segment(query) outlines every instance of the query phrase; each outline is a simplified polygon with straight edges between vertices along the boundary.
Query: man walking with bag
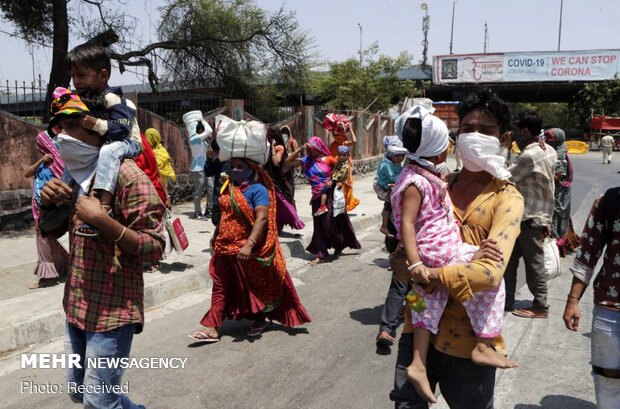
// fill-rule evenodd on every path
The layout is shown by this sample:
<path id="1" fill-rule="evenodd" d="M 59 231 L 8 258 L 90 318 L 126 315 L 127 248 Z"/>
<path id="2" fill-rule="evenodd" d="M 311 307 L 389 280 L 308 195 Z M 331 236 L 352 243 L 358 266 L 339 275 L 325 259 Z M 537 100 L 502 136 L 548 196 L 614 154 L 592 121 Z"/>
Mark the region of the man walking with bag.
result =
<path id="1" fill-rule="evenodd" d="M 506 299 L 505 308 L 508 312 L 513 309 L 516 288 L 519 260 L 523 257 L 526 273 L 527 285 L 534 298 L 532 307 L 514 310 L 512 314 L 527 318 L 544 318 L 548 317 L 547 290 L 547 278 L 545 272 L 543 242 L 545 237 L 550 236 L 552 219 L 555 203 L 554 195 L 555 185 L 554 178 L 557 159 L 557 153 L 552 147 L 543 142 L 540 136 L 543 121 L 541 116 L 532 110 L 519 113 L 513 138 L 521 151 L 515 162 L 509 169 L 512 175 L 511 180 L 524 198 L 524 212 L 520 227 L 521 231 L 514 248 L 504 275 L 506 287 Z"/>

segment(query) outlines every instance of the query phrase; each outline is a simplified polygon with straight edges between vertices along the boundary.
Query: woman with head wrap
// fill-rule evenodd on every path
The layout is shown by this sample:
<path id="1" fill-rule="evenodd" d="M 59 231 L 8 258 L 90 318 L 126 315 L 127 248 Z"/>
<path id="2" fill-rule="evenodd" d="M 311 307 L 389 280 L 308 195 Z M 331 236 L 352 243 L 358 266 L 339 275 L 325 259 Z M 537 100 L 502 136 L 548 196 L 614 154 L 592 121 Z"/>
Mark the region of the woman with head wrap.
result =
<path id="1" fill-rule="evenodd" d="M 266 319 L 279 321 L 283 325 L 290 327 L 312 321 L 299 299 L 287 269 L 284 256 L 279 242 L 276 221 L 276 195 L 272 180 L 258 164 L 248 159 L 232 158 L 230 162 L 230 177 L 219 200 L 221 219 L 211 239 L 212 256 L 209 269 L 213 283 L 211 307 L 200 322 L 206 328 L 189 336 L 197 341 L 214 342 L 219 339 L 219 330 L 226 315 L 235 320 L 247 319 L 256 321 L 247 332 L 247 336 L 259 336 L 267 326 Z"/>
<path id="2" fill-rule="evenodd" d="M 32 197 L 32 210 L 34 219 L 36 235 L 36 241 L 38 260 L 34 272 L 38 279 L 37 283 L 32 284 L 29 288 L 33 289 L 45 287 L 54 284 L 59 277 L 66 275 L 68 266 L 68 254 L 54 237 L 43 237 L 38 225 L 39 219 L 40 191 L 47 181 L 55 177 L 61 179 L 64 169 L 64 162 L 60 157 L 56 146 L 45 131 L 37 135 L 36 142 L 37 148 L 42 157 L 25 171 L 24 177 L 34 177 Z"/>
<path id="3" fill-rule="evenodd" d="M 344 127 L 340 126 L 336 126 L 330 129 L 328 129 L 334 140 L 329 147 L 329 152 L 334 159 L 337 159 L 338 153 L 338 148 L 341 146 L 349 146 L 358 142 L 352 127 L 348 125 Z M 352 174 L 353 170 L 353 163 L 351 157 L 349 157 L 349 167 L 351 170 L 347 178 L 343 183 L 342 187 L 346 203 L 346 211 L 349 212 L 359 205 L 359 200 L 353 196 L 353 190 L 352 190 L 354 179 Z M 351 142 L 348 138 L 346 133 L 350 131 L 352 138 Z"/>
<path id="4" fill-rule="evenodd" d="M 164 191 L 166 199 L 164 203 L 169 210 L 172 204 L 170 196 L 167 187 L 168 178 L 170 178 L 173 182 L 176 181 L 176 175 L 170 161 L 170 156 L 168 152 L 161 143 L 161 135 L 155 128 L 148 128 L 144 134 L 147 141 L 155 157 L 159 173 L 159 178 L 161 186 Z"/>
<path id="5" fill-rule="evenodd" d="M 288 159 L 288 154 L 280 128 L 276 126 L 272 126 L 267 129 L 267 137 L 270 144 L 270 154 L 264 168 L 273 181 L 276 195 L 276 223 L 280 232 L 285 224 L 294 229 L 299 230 L 304 228 L 305 224 L 300 220 L 295 208 L 293 181 L 292 174 L 293 170 Z"/>
<path id="6" fill-rule="evenodd" d="M 552 128 L 544 131 L 544 135 L 546 142 L 555 149 L 558 157 L 555 174 L 555 204 L 552 222 L 552 237 L 557 239 L 557 245 L 562 257 L 577 248 L 579 244 L 579 238 L 574 232 L 570 215 L 571 207 L 571 186 L 573 178 L 573 168 L 567 152 L 565 144 L 565 132 L 559 128 Z"/>
<path id="7" fill-rule="evenodd" d="M 329 254 L 327 249 L 334 248 L 336 257 L 347 247 L 357 249 L 361 247 L 357 240 L 348 215 L 346 211 L 334 218 L 333 211 L 333 195 L 335 184 L 328 185 L 332 177 L 332 170 L 330 166 L 323 158 L 330 156 L 330 152 L 320 138 L 315 136 L 307 143 L 291 154 L 294 158 L 304 149 L 307 155 L 302 158 L 302 164 L 305 175 L 311 187 L 312 194 L 311 203 L 313 215 L 313 223 L 314 229 L 311 242 L 305 250 L 317 256 L 310 264 L 314 265 L 324 261 Z M 326 213 L 316 214 L 321 206 L 321 194 L 327 188 Z"/>

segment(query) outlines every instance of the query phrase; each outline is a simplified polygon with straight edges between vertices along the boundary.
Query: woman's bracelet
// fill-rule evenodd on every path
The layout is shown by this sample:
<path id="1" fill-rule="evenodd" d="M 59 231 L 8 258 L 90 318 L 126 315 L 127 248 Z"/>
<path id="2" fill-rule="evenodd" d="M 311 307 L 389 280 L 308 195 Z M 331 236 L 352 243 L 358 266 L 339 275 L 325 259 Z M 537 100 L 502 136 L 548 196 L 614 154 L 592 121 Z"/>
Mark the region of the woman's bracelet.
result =
<path id="1" fill-rule="evenodd" d="M 126 231 L 126 227 L 124 226 L 123 225 L 123 229 L 121 233 L 118 238 L 117 237 L 114 241 L 115 243 L 121 240 L 124 235 Z"/>
<path id="2" fill-rule="evenodd" d="M 412 271 L 414 269 L 418 266 L 423 264 L 422 260 L 421 262 L 420 260 L 419 262 L 417 262 L 409 266 L 408 267 L 408 271 Z"/>
<path id="3" fill-rule="evenodd" d="M 568 295 L 567 300 L 573 298 L 573 299 L 577 299 L 579 302 L 580 298 L 580 297 L 572 295 Z"/>
<path id="4" fill-rule="evenodd" d="M 256 241 L 250 237 L 249 236 L 247 240 L 252 242 L 253 246 L 256 245 Z"/>

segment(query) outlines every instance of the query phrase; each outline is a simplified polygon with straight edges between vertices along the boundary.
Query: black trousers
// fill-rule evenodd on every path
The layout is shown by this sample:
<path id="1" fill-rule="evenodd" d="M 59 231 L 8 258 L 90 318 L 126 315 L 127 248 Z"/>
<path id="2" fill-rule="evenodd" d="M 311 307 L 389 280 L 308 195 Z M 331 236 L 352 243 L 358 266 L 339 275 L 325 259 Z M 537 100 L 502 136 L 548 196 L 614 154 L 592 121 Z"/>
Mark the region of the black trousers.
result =
<path id="1" fill-rule="evenodd" d="M 431 344 L 427 358 L 427 373 L 431 388 L 434 391 L 438 383 L 444 398 L 451 409 L 493 409 L 493 400 L 496 368 L 476 365 L 471 360 L 447 355 L 437 351 Z M 395 371 L 394 388 L 390 393 L 390 399 L 395 402 L 395 409 L 429 409 L 429 404 L 419 397 L 413 386 L 406 377 L 405 369 L 413 360 L 413 333 L 401 335 L 398 345 L 398 353 Z"/>

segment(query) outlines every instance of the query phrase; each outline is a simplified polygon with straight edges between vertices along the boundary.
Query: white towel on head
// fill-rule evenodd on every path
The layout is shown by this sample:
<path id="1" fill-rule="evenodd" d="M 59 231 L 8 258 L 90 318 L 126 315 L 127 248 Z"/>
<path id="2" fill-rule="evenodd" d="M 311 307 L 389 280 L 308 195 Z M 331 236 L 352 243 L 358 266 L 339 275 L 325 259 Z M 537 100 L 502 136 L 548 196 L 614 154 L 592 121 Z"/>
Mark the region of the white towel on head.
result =
<path id="1" fill-rule="evenodd" d="M 90 187 L 91 181 L 96 172 L 99 156 L 100 147 L 89 144 L 65 134 L 61 133 L 56 136 L 55 142 L 59 145 L 59 152 L 61 157 L 65 163 L 65 168 L 69 173 L 73 180 L 80 186 L 82 194 L 86 194 Z"/>
<path id="2" fill-rule="evenodd" d="M 405 123 L 409 118 L 416 118 L 421 119 L 422 125 L 421 140 L 418 149 L 414 152 L 409 152 L 406 157 L 417 162 L 421 165 L 433 169 L 435 168 L 433 163 L 423 158 L 436 156 L 447 150 L 449 143 L 449 134 L 448 129 L 444 122 L 439 118 L 433 115 L 428 109 L 420 105 L 418 105 L 411 108 L 404 113 L 396 120 L 395 125 L 396 133 L 400 140 L 403 140 L 402 134 Z"/>
<path id="3" fill-rule="evenodd" d="M 407 149 L 403 147 L 402 141 L 395 135 L 386 135 L 383 139 L 383 144 L 386 151 L 386 157 L 390 157 L 403 154 L 404 156 L 408 153 Z"/>

